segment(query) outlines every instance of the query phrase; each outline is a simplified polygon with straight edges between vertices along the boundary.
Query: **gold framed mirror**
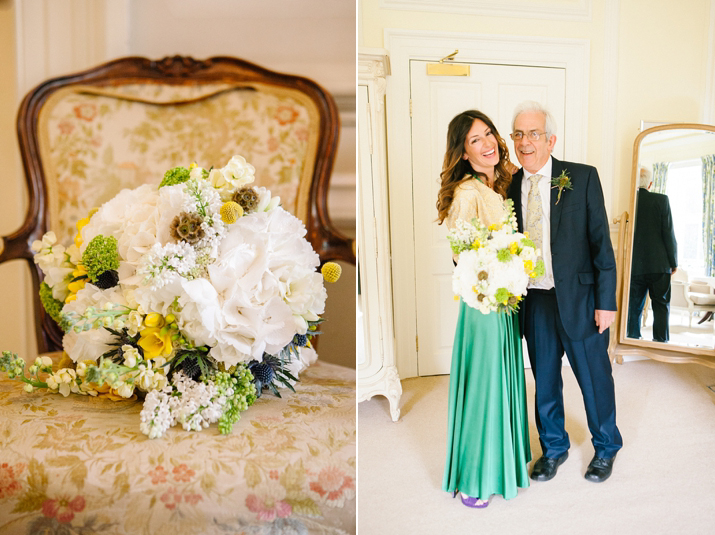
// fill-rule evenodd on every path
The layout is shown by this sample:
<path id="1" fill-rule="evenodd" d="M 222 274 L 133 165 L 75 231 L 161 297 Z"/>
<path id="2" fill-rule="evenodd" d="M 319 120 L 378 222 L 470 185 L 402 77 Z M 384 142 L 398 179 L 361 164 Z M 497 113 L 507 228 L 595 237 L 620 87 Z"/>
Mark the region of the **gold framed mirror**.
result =
<path id="1" fill-rule="evenodd" d="M 621 363 L 624 356 L 639 355 L 667 362 L 694 362 L 715 368 L 715 250 L 713 234 L 715 226 L 715 126 L 696 124 L 669 124 L 646 129 L 638 135 L 634 144 L 630 194 L 630 211 L 621 216 L 618 245 L 620 272 L 618 293 L 619 311 L 610 349 L 612 358 Z"/>

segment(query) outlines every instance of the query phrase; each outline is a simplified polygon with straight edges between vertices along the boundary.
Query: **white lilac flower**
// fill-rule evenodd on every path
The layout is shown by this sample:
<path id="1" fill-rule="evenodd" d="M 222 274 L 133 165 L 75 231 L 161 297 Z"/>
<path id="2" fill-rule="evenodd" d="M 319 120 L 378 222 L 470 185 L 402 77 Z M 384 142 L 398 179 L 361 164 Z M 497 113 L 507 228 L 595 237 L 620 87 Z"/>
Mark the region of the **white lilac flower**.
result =
<path id="1" fill-rule="evenodd" d="M 171 427 L 176 424 L 181 424 L 185 430 L 200 430 L 219 420 L 228 400 L 224 395 L 220 395 L 218 390 L 212 381 L 202 382 L 193 381 L 181 372 L 177 372 L 172 378 L 173 386 L 169 385 L 161 390 L 154 390 L 147 395 L 141 414 L 141 421 L 140 430 L 151 438 L 161 437 Z"/>
<path id="2" fill-rule="evenodd" d="M 179 243 L 168 243 L 162 246 L 158 243 L 154 244 L 148 252 L 141 260 L 136 272 L 142 279 L 142 284 L 149 286 L 151 290 L 156 290 L 192 272 L 196 267 L 196 253 L 193 247 L 184 241 Z"/>

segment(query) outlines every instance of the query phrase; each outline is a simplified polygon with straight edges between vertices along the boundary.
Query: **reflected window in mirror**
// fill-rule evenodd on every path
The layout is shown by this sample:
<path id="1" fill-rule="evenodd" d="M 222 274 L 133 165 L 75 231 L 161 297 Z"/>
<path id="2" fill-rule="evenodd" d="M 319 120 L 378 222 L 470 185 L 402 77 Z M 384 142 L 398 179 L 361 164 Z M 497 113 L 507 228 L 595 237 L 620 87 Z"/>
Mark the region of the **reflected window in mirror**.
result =
<path id="1" fill-rule="evenodd" d="M 702 163 L 700 159 L 692 159 L 683 161 L 671 163 L 669 167 L 666 194 L 670 200 L 675 234 L 678 245 L 678 265 L 685 269 L 693 276 L 706 276 L 707 272 L 704 260 L 703 207 L 699 193 L 702 192 Z"/>

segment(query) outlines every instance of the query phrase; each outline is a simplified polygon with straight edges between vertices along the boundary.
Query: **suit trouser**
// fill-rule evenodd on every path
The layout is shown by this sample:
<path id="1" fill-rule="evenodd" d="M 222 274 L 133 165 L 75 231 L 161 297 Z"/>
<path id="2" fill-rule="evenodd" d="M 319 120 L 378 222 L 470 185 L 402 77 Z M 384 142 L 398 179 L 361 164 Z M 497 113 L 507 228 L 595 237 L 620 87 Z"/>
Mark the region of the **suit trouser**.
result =
<path id="1" fill-rule="evenodd" d="M 671 290 L 671 273 L 655 273 L 654 274 L 632 275 L 631 280 L 627 326 L 627 337 L 641 339 L 640 324 L 646 297 L 646 293 L 650 295 L 653 314 L 653 341 L 667 342 L 669 338 L 669 321 Z"/>
<path id="2" fill-rule="evenodd" d="M 588 425 L 596 455 L 603 458 L 612 458 L 622 446 L 622 439 L 616 423 L 615 391 L 610 360 L 607 353 L 608 341 L 608 330 L 601 334 L 597 333 L 583 340 L 572 340 L 566 333 L 560 318 L 555 294 L 529 290 L 525 303 L 525 319 L 524 332 L 535 382 L 535 404 L 536 422 L 543 455 L 550 458 L 559 457 L 569 449 L 570 445 L 568 434 L 565 429 L 563 394 L 563 383 L 561 374 L 562 358 L 565 351 L 583 395 Z"/>

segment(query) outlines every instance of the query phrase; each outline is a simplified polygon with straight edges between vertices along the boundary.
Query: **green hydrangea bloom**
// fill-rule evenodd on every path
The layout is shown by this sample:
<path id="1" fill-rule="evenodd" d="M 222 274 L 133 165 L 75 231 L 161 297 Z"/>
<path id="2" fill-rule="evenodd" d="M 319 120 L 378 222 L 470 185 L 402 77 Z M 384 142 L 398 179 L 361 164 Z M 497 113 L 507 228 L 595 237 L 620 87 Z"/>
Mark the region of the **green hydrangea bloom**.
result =
<path id="1" fill-rule="evenodd" d="M 500 288 L 496 291 L 494 296 L 497 302 L 503 304 L 507 302 L 510 296 L 510 295 L 509 291 L 505 288 Z"/>
<path id="2" fill-rule="evenodd" d="M 527 237 L 521 239 L 521 244 L 524 246 L 535 248 L 535 245 L 533 241 L 529 238 L 525 238 Z"/>
<path id="3" fill-rule="evenodd" d="M 51 288 L 46 282 L 41 283 L 39 293 L 42 305 L 51 318 L 59 324 L 62 322 L 61 313 L 63 307 L 63 303 L 53 297 Z"/>
<path id="4" fill-rule="evenodd" d="M 169 170 L 165 173 L 164 177 L 159 187 L 170 186 L 183 183 L 189 180 L 190 176 L 190 172 L 189 169 L 180 166 Z"/>
<path id="5" fill-rule="evenodd" d="M 545 265 L 543 261 L 544 260 L 539 259 L 533 271 L 535 273 L 535 277 L 533 278 L 538 278 L 544 275 L 545 273 Z"/>
<path id="6" fill-rule="evenodd" d="M 113 236 L 107 237 L 102 235 L 98 235 L 90 241 L 82 256 L 82 263 L 86 268 L 90 281 L 95 282 L 100 275 L 106 271 L 117 270 L 119 266 L 119 256 L 117 246 L 117 240 Z"/>
<path id="7" fill-rule="evenodd" d="M 501 262 L 506 263 L 504 262 L 509 262 L 512 256 L 511 252 L 510 252 L 509 248 L 504 248 L 497 251 L 497 259 Z"/>

